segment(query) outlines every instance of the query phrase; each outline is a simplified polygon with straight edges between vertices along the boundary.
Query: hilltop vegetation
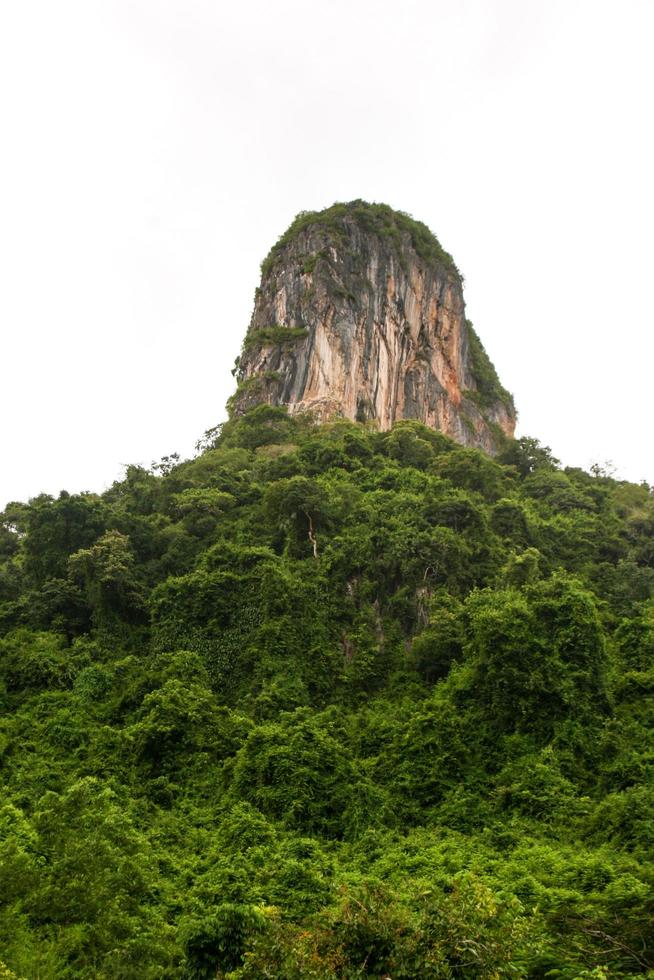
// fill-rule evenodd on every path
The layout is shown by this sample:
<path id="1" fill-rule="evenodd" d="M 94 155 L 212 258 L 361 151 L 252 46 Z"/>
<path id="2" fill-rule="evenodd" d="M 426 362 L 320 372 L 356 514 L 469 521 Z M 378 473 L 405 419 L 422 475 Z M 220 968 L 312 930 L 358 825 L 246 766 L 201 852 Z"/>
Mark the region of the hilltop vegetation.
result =
<path id="1" fill-rule="evenodd" d="M 0 752 L 3 793 L 0 805 L 0 960 L 0 976 L 34 978 L 357 978 L 638 977 L 654 970 L 652 726 L 654 721 L 654 497 L 650 488 L 558 466 L 548 449 L 529 439 L 510 442 L 496 461 L 411 421 L 383 433 L 346 421 L 318 427 L 265 405 L 211 432 L 193 460 L 166 459 L 150 470 L 134 466 L 105 494 L 42 496 L 6 507 L 0 526 Z"/>
<path id="2" fill-rule="evenodd" d="M 435 264 L 444 268 L 461 280 L 460 274 L 451 255 L 445 250 L 428 226 L 404 212 L 398 211 L 385 204 L 356 200 L 348 203 L 340 202 L 320 211 L 304 211 L 299 213 L 262 262 L 261 271 L 264 276 L 268 274 L 282 256 L 287 245 L 296 240 L 301 233 L 311 228 L 322 229 L 337 240 L 348 237 L 347 222 L 357 225 L 364 233 L 376 235 L 383 240 L 391 241 L 398 250 L 404 237 L 408 240 L 415 251 L 428 265 Z"/>

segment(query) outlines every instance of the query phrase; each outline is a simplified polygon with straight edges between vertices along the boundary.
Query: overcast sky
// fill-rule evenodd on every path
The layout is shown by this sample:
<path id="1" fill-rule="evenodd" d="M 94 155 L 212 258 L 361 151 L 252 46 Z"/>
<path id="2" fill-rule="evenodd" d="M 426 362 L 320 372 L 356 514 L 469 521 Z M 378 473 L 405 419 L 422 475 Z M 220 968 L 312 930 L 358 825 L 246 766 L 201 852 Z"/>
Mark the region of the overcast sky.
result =
<path id="1" fill-rule="evenodd" d="M 654 482 L 652 443 L 654 156 L 652 127 L 654 0 L 331 0 L 320 5 L 293 0 L 0 0 L 0 322 L 2 329 L 0 504 L 46 492 L 105 489 L 131 461 L 147 464 L 174 450 L 188 456 L 204 430 L 224 419 L 224 405 L 235 384 L 230 372 L 248 324 L 261 259 L 297 213 L 360 197 L 406 210 L 430 226 L 466 276 L 466 307 L 505 385 L 513 391 L 520 414 L 518 433 L 537 436 L 569 465 L 613 461 L 620 477 Z"/>

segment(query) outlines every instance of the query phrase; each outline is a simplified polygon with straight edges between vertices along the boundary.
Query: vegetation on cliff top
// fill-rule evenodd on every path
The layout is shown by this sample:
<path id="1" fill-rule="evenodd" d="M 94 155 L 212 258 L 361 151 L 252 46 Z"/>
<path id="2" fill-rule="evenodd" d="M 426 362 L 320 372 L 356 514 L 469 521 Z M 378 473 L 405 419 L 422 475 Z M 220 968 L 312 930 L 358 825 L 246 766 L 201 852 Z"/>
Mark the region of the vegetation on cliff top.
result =
<path id="1" fill-rule="evenodd" d="M 399 249 L 407 237 L 417 254 L 428 264 L 437 264 L 461 279 L 460 274 L 451 255 L 443 249 L 436 237 L 425 224 L 403 212 L 394 210 L 387 205 L 356 200 L 348 203 L 336 203 L 325 210 L 300 212 L 287 230 L 279 239 L 262 262 L 261 271 L 264 276 L 270 273 L 288 245 L 296 240 L 303 231 L 313 227 L 321 228 L 338 239 L 346 238 L 348 234 L 348 224 L 355 223 L 364 231 L 391 242 Z"/>
<path id="2" fill-rule="evenodd" d="M 357 978 L 636 978 L 654 970 L 653 765 L 654 691 L 654 498 L 650 488 L 558 466 L 548 450 L 529 438 L 509 443 L 497 461 L 411 421 L 383 433 L 346 421 L 320 426 L 265 405 L 208 434 L 199 456 L 181 463 L 172 456 L 151 469 L 133 466 L 104 494 L 45 495 L 7 507 L 0 521 L 0 976 L 30 978 L 192 978 L 353 980 Z"/>
<path id="3" fill-rule="evenodd" d="M 473 398 L 483 410 L 499 402 L 503 405 L 511 415 L 515 416 L 515 404 L 512 394 L 503 387 L 499 379 L 497 372 L 486 351 L 470 320 L 466 320 L 471 371 L 477 386 L 477 390 L 467 390 L 466 395 Z"/>

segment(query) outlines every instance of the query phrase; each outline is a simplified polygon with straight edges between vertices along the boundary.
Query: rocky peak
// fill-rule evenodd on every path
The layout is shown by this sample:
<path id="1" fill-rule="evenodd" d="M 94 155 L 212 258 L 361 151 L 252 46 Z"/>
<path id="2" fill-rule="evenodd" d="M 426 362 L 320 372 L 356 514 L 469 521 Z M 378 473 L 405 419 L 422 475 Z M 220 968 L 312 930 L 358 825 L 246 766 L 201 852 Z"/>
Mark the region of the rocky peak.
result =
<path id="1" fill-rule="evenodd" d="M 357 421 L 374 421 L 384 430 L 400 419 L 417 419 L 464 444 L 495 452 L 503 436 L 513 436 L 516 415 L 511 395 L 504 389 L 465 313 L 461 277 L 452 258 L 424 224 L 386 206 L 357 201 L 335 205 L 321 212 L 301 212 L 264 261 L 254 310 L 238 362 L 238 388 L 229 405 L 234 416 L 259 403 L 288 406 L 289 412 L 311 411 L 321 420 L 340 415 Z"/>

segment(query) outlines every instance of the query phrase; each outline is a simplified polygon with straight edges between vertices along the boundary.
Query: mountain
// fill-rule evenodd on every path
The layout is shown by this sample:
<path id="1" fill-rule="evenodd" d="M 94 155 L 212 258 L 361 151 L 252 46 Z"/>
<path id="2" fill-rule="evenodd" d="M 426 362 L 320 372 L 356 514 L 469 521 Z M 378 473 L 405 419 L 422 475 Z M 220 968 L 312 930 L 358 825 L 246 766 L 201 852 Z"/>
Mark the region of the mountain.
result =
<path id="1" fill-rule="evenodd" d="M 494 458 L 414 419 L 399 419 L 389 428 L 260 401 L 246 411 L 242 384 L 229 421 L 206 433 L 194 458 L 167 457 L 148 468 L 132 464 L 108 490 L 12 502 L 0 515 L 0 978 L 6 980 L 586 980 L 654 977 L 654 489 L 614 479 L 601 469 L 564 468 L 536 438 L 505 438 Z M 397 254 L 442 266 L 444 285 L 457 273 L 431 237 L 399 215 L 401 230 L 387 236 Z M 264 264 L 264 285 L 289 251 L 283 240 Z M 321 328 L 286 319 L 285 331 Z M 276 345 L 291 370 L 294 348 Z M 483 375 L 501 404 L 496 377 Z M 351 205 L 336 218 L 350 228 Z"/>
<path id="2" fill-rule="evenodd" d="M 308 410 L 321 420 L 340 416 L 357 421 L 373 421 L 384 431 L 400 420 L 414 419 L 445 433 L 463 445 L 479 447 L 494 455 L 505 437 L 513 436 L 516 417 L 512 396 L 502 387 L 494 368 L 465 313 L 461 275 L 449 255 L 425 225 L 385 205 L 357 201 L 335 205 L 321 212 L 301 212 L 264 260 L 254 310 L 238 364 L 238 388 L 231 405 L 236 416 L 256 404 L 286 405 L 291 413 Z"/>

